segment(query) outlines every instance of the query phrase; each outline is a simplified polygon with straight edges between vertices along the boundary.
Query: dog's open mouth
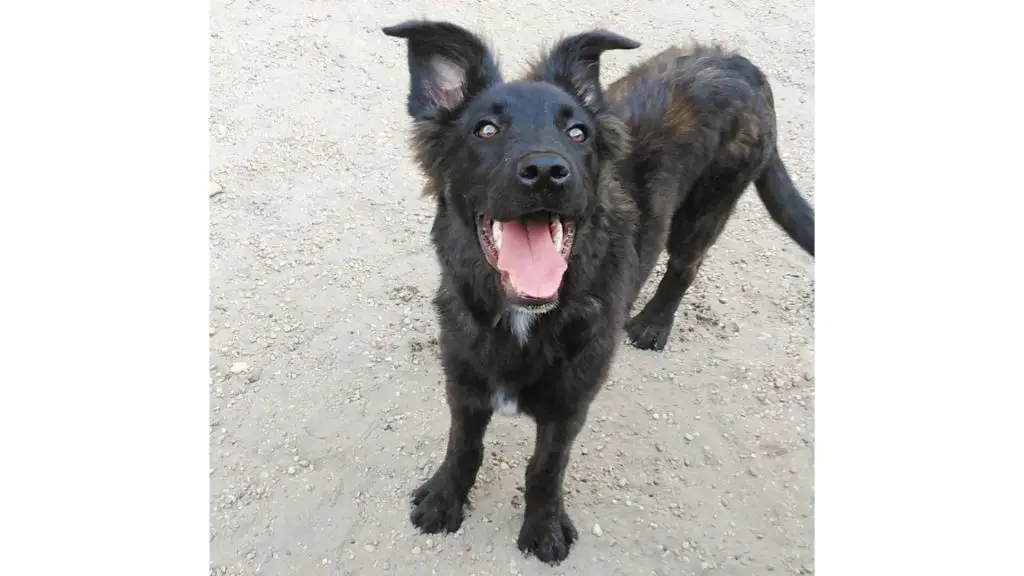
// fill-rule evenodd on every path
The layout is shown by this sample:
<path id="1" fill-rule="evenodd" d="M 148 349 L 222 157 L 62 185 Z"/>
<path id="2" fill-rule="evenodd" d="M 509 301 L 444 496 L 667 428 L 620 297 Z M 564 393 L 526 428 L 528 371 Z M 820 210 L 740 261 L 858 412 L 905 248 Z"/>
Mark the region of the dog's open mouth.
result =
<path id="1" fill-rule="evenodd" d="M 575 229 L 574 223 L 552 213 L 532 214 L 518 220 L 502 222 L 483 215 L 478 216 L 478 236 L 488 262 L 501 274 L 502 282 L 511 298 L 518 304 L 529 306 L 545 305 L 556 300 L 563 276 L 568 266 L 568 258 L 572 248 Z"/>

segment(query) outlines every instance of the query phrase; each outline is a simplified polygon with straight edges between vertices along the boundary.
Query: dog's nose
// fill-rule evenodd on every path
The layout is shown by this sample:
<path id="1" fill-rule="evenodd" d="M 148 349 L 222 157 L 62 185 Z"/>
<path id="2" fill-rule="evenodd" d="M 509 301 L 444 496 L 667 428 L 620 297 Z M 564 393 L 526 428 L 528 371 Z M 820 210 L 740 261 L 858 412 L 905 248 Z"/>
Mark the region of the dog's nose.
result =
<path id="1" fill-rule="evenodd" d="M 567 161 L 559 154 L 544 152 L 526 154 L 518 163 L 518 178 L 520 182 L 529 187 L 536 188 L 551 184 L 561 185 L 569 179 L 570 173 Z"/>

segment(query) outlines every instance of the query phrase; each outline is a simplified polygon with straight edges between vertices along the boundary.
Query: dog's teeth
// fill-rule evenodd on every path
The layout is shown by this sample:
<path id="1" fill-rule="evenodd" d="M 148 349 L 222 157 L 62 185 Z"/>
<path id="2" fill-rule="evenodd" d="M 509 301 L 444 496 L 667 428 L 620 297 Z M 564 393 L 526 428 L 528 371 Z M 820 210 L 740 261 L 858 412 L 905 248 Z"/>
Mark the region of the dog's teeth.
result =
<path id="1" fill-rule="evenodd" d="M 552 240 L 555 247 L 559 252 L 562 248 L 563 238 L 563 226 L 560 218 L 556 217 L 551 217 L 552 236 Z"/>
<path id="2" fill-rule="evenodd" d="M 500 221 L 494 220 L 492 226 L 492 237 L 493 243 L 496 249 L 500 250 L 502 242 L 502 225 Z"/>

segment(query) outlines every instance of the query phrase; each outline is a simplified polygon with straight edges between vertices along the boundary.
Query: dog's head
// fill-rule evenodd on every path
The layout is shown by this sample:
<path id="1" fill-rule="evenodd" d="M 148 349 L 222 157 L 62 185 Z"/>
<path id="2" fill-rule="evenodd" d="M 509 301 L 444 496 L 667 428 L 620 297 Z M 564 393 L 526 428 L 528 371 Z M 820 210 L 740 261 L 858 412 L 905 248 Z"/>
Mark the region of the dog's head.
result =
<path id="1" fill-rule="evenodd" d="M 474 233 L 483 258 L 500 278 L 509 302 L 518 307 L 538 311 L 554 305 L 577 239 L 581 238 L 603 198 L 601 178 L 626 146 L 626 133 L 620 122 L 606 112 L 599 77 L 599 59 L 604 50 L 637 48 L 639 43 L 603 29 L 564 38 L 542 57 L 523 80 L 504 83 L 494 56 L 479 36 L 448 22 L 410 21 L 383 29 L 386 35 L 407 39 L 411 83 L 407 110 L 415 121 L 415 149 L 418 162 L 430 180 L 435 193 L 464 228 Z"/>

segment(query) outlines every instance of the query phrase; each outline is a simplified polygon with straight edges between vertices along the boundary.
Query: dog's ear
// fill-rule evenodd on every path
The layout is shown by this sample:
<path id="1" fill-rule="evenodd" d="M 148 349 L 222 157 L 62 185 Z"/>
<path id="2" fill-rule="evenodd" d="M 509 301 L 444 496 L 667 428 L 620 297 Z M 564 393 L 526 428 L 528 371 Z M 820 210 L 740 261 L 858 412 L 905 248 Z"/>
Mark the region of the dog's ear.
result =
<path id="1" fill-rule="evenodd" d="M 599 29 L 567 37 L 559 41 L 541 61 L 534 66 L 532 75 L 534 79 L 549 82 L 560 86 L 577 96 L 581 103 L 596 114 L 602 106 L 602 93 L 599 70 L 600 57 L 604 51 L 618 49 L 636 49 L 640 43 L 610 31 Z"/>
<path id="2" fill-rule="evenodd" d="M 468 100 L 491 85 L 502 82 L 495 58 L 482 40 L 474 34 L 452 23 L 420 20 L 411 20 L 395 25 L 382 28 L 385 35 L 407 39 L 408 61 L 410 77 L 410 90 L 408 98 L 408 113 L 417 120 L 437 119 L 443 113 L 458 109 Z"/>

